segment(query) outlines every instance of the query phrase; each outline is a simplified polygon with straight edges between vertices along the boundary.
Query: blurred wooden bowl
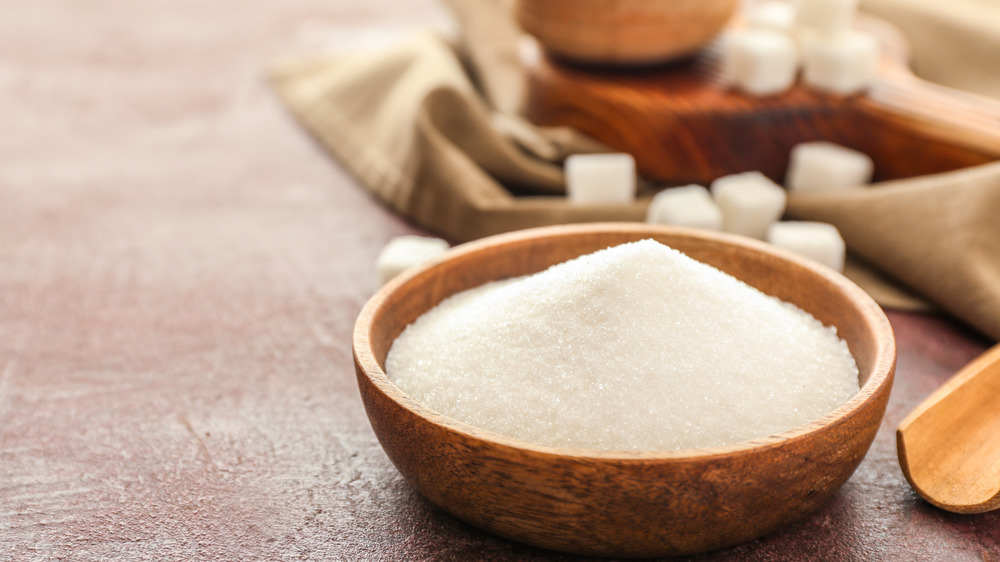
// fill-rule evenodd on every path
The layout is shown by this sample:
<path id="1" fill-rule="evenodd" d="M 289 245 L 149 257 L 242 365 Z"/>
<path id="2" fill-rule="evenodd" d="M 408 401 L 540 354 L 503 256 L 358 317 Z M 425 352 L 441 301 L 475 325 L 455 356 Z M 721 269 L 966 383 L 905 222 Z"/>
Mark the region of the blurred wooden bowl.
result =
<path id="1" fill-rule="evenodd" d="M 466 522 L 512 540 L 551 549 L 593 555 L 638 557 L 691 554 L 729 546 L 766 534 L 809 513 L 831 496 L 853 473 L 870 446 L 884 414 L 894 374 L 895 348 L 892 330 L 882 311 L 863 291 L 835 272 L 750 239 L 701 231 L 627 222 L 537 228 L 491 237 L 457 247 L 426 266 L 396 277 L 368 301 L 356 323 L 353 342 L 357 380 L 369 420 L 387 455 L 411 484 L 433 503 Z M 835 328 L 847 343 L 859 366 L 860 392 L 834 412 L 799 428 L 736 445 L 683 451 L 622 453 L 538 446 L 485 431 L 436 413 L 413 400 L 387 379 L 383 362 L 395 338 L 409 324 L 449 295 L 498 279 L 534 273 L 565 260 L 606 247 L 650 237 L 731 274 L 769 294 L 795 304 Z"/>
<path id="2" fill-rule="evenodd" d="M 735 11 L 739 0 L 516 0 L 515 16 L 522 29 L 535 37 L 549 53 L 578 62 L 621 65 L 641 65 L 669 61 L 690 54 L 709 41 L 721 31 Z"/>

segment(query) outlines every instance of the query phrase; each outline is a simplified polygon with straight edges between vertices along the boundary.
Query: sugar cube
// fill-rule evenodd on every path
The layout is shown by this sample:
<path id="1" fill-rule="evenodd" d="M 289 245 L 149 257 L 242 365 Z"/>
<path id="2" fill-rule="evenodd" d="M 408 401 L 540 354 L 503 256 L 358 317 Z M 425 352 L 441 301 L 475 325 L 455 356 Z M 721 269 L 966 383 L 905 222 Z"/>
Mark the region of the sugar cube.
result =
<path id="1" fill-rule="evenodd" d="M 803 52 L 803 80 L 805 84 L 815 89 L 842 95 L 848 95 L 860 92 L 868 88 L 876 76 L 879 56 L 879 47 L 877 39 L 872 35 L 859 32 L 850 32 L 834 37 L 819 37 L 809 42 Z"/>
<path id="2" fill-rule="evenodd" d="M 804 58 L 803 54 L 809 50 L 812 45 L 823 35 L 814 29 L 803 26 L 796 26 L 790 34 L 796 43 L 800 64 Z"/>
<path id="3" fill-rule="evenodd" d="M 570 203 L 579 204 L 600 204 L 604 203 L 621 204 L 632 202 L 635 198 L 636 180 L 635 161 L 631 155 L 624 153 L 607 153 L 605 154 L 583 154 L 573 155 L 566 159 L 565 172 L 567 195 Z"/>
<path id="4" fill-rule="evenodd" d="M 723 230 L 764 240 L 769 226 L 781 217 L 785 209 L 786 195 L 784 189 L 759 172 L 747 172 L 718 178 L 712 184 L 710 190 L 722 213 L 723 219 Z"/>
<path id="5" fill-rule="evenodd" d="M 747 10 L 747 22 L 751 28 L 762 29 L 770 29 L 788 34 L 792 33 L 796 25 L 796 8 L 791 2 L 779 0 L 766 0 L 750 5 Z"/>
<path id="6" fill-rule="evenodd" d="M 443 253 L 449 249 L 449 245 L 445 240 L 432 237 L 405 235 L 392 238 L 381 250 L 376 261 L 376 267 L 380 281 L 383 285 L 405 270 L 425 262 Z"/>
<path id="7" fill-rule="evenodd" d="M 754 96 L 764 96 L 782 93 L 794 84 L 797 72 L 798 56 L 796 44 L 788 35 L 768 29 L 748 29 L 730 32 L 725 40 L 724 71 L 726 82 Z"/>
<path id="8" fill-rule="evenodd" d="M 821 263 L 837 271 L 843 271 L 846 251 L 844 242 L 837 228 L 832 225 L 818 222 L 796 221 L 786 221 L 772 224 L 769 228 L 767 234 L 767 241 L 776 246 L 793 252 Z"/>
<path id="9" fill-rule="evenodd" d="M 681 187 L 668 188 L 656 194 L 651 201 L 647 213 L 646 223 L 665 224 L 717 230 L 722 229 L 722 215 L 719 208 L 705 187 L 693 184 Z"/>
<path id="10" fill-rule="evenodd" d="M 832 143 L 823 141 L 797 144 L 792 150 L 785 183 L 791 192 L 820 192 L 868 184 L 872 178 L 874 166 L 872 159 L 864 153 Z"/>
<path id="11" fill-rule="evenodd" d="M 797 21 L 800 25 L 812 28 L 826 35 L 832 36 L 847 31 L 851 26 L 857 10 L 858 0 L 798 0 L 796 8 Z"/>

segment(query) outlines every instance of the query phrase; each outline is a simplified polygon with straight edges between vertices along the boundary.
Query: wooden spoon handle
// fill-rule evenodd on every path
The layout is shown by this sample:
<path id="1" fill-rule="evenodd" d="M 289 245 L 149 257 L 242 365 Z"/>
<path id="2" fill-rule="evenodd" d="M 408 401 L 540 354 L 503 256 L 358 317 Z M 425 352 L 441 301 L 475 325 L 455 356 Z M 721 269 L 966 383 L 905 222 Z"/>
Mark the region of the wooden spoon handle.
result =
<path id="1" fill-rule="evenodd" d="M 861 108 L 883 118 L 899 120 L 930 139 L 986 158 L 995 159 L 1000 153 L 1000 100 L 952 89 L 927 82 L 913 76 L 898 75 L 884 78 L 874 85 L 867 100 L 862 100 Z"/>

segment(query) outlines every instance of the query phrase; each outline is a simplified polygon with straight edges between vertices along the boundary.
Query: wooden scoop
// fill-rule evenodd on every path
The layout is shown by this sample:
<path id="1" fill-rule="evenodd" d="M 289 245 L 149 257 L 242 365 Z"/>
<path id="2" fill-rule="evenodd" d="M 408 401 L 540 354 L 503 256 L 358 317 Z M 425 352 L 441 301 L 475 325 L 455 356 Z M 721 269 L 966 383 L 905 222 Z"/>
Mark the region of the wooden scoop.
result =
<path id="1" fill-rule="evenodd" d="M 958 513 L 980 513 L 1000 508 L 1000 345 L 997 345 L 970 363 L 927 399 L 900 424 L 897 430 L 897 452 L 904 475 L 913 488 L 927 501 L 943 509 Z"/>
<path id="2" fill-rule="evenodd" d="M 877 37 L 883 46 L 878 77 L 867 94 L 843 97 L 814 91 L 800 82 L 783 94 L 758 99 L 724 86 L 720 46 L 706 47 L 695 58 L 673 64 L 639 70 L 574 66 L 546 56 L 531 40 L 525 40 L 521 55 L 527 81 L 524 115 L 535 124 L 574 127 L 615 150 L 633 154 L 642 177 L 664 185 L 704 184 L 725 175 L 757 169 L 778 182 L 783 181 L 791 149 L 798 143 L 821 140 L 833 142 L 867 153 L 875 162 L 875 181 L 893 180 L 950 171 L 1000 159 L 1000 100 L 962 92 L 923 81 L 912 74 L 908 65 L 909 53 L 905 38 L 891 25 L 876 18 L 859 18 L 857 25 Z"/>

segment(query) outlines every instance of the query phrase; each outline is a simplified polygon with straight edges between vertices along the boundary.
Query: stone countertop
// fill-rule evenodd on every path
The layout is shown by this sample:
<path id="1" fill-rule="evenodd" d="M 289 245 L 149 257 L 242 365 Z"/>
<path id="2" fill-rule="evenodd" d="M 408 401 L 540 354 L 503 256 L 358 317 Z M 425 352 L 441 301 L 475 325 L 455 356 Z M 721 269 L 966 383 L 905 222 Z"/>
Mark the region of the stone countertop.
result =
<path id="1" fill-rule="evenodd" d="M 354 318 L 377 285 L 372 263 L 381 246 L 395 235 L 418 232 L 375 202 L 289 118 L 264 81 L 267 60 L 331 43 L 372 43 L 423 25 L 448 27 L 448 14 L 433 0 L 146 1 L 142 2 L 40 0 L 0 5 L 0 113 L 4 129 L 0 139 L 0 560 L 103 559 L 569 560 L 577 558 L 514 544 L 472 528 L 427 503 L 406 484 L 388 461 L 369 428 L 355 385 L 349 341 Z M 881 432 L 861 467 L 830 503 L 803 521 L 772 535 L 698 560 L 996 560 L 1000 551 L 1000 515 L 952 516 L 921 501 L 905 482 L 896 461 L 893 428 L 929 393 L 988 344 L 945 317 L 890 312 L 900 347 L 896 385 Z"/>

